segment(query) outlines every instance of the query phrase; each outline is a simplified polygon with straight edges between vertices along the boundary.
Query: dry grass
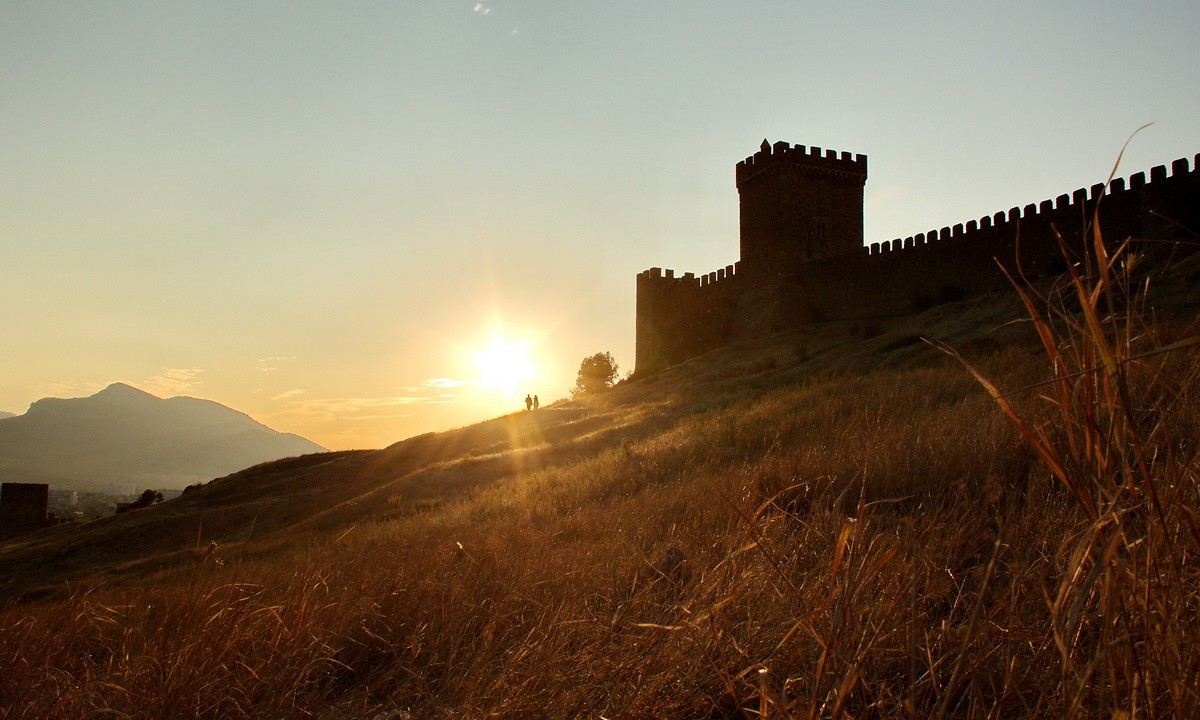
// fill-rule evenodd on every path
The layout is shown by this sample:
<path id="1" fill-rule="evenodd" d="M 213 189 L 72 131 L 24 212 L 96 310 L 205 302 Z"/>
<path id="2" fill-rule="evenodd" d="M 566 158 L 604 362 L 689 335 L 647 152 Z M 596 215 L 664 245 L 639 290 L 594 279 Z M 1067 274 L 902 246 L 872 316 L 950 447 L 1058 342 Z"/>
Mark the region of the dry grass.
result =
<path id="1" fill-rule="evenodd" d="M 1155 319 L 1120 282 L 1124 253 L 1111 260 L 1101 252 L 1098 265 L 1042 297 L 1028 290 L 1024 297 L 1042 342 L 1040 359 L 1023 346 L 975 359 L 972 368 L 994 397 L 950 361 L 869 373 L 792 377 L 784 384 L 748 374 L 692 397 L 686 413 L 663 398 L 685 394 L 687 374 L 619 389 L 599 407 L 572 410 L 583 434 L 538 433 L 507 446 L 484 433 L 439 458 L 425 481 L 470 474 L 465 491 L 336 533 L 304 534 L 285 550 L 204 549 L 163 575 L 76 593 L 68 600 L 16 604 L 0 612 L 0 711 L 8 718 L 249 718 L 282 717 L 372 718 L 379 712 L 411 711 L 414 717 L 1115 718 L 1200 717 L 1199 567 L 1196 364 L 1187 333 Z"/>

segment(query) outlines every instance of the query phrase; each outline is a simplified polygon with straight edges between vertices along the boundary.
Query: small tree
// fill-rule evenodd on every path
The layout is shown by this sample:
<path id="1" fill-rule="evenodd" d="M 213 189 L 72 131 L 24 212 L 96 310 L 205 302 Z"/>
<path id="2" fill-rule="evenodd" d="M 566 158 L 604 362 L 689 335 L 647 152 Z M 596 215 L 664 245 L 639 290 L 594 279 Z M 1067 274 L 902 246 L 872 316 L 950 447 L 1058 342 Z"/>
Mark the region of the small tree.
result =
<path id="1" fill-rule="evenodd" d="M 150 489 L 146 489 L 137 500 L 129 503 L 120 502 L 116 503 L 116 512 L 118 514 L 151 506 L 149 505 L 163 502 L 164 498 L 163 493 Z"/>
<path id="2" fill-rule="evenodd" d="M 582 360 L 578 373 L 576 384 L 572 391 L 572 396 L 577 397 L 599 393 L 611 388 L 615 382 L 618 375 L 618 365 L 609 351 L 595 354 Z"/>

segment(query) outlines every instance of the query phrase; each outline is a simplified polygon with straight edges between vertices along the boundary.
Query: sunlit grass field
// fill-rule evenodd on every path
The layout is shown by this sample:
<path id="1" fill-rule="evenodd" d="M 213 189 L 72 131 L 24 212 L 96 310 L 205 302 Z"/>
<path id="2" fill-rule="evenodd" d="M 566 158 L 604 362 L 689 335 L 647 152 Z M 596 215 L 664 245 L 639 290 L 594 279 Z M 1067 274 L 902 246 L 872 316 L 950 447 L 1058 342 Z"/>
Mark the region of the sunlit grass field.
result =
<path id="1" fill-rule="evenodd" d="M 1195 310 L 1160 316 L 1129 282 L 1128 252 L 1097 256 L 1055 285 L 1014 291 L 1007 300 L 934 308 L 916 325 L 822 327 L 716 353 L 592 399 L 566 403 L 329 464 L 321 481 L 358 489 L 308 512 L 262 505 L 243 529 L 220 531 L 216 505 L 238 481 L 253 491 L 256 475 L 210 483 L 208 521 L 178 520 L 179 532 L 195 537 L 163 563 L 16 602 L 0 612 L 0 714 L 7 718 L 873 718 L 1200 718 L 1200 477 Z M 918 340 L 946 341 L 945 352 Z"/>

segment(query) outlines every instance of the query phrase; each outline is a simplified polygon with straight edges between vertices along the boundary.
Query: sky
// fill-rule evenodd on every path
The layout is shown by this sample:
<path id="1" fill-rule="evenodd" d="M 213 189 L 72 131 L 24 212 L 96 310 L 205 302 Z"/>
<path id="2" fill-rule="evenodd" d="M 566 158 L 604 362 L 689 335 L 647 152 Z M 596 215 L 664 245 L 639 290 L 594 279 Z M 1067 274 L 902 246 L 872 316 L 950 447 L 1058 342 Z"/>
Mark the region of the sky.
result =
<path id="1" fill-rule="evenodd" d="M 528 392 L 544 403 L 566 396 L 583 357 L 609 350 L 626 372 L 633 365 L 635 273 L 654 266 L 703 274 L 739 259 L 735 166 L 766 138 L 869 155 L 865 213 L 866 243 L 902 237 L 1053 197 L 1106 179 L 1124 143 L 1138 128 L 1117 173 L 1124 176 L 1200 152 L 1200 4 L 1189 2 L 800 2 L 736 0 L 568 2 L 561 0 L 394 0 L 390 2 L 72 2 L 0 0 L 0 409 L 21 414 L 38 397 L 83 397 L 119 380 L 159 395 L 206 397 L 333 449 L 381 447 L 420 433 L 468 424 L 517 409 Z"/>

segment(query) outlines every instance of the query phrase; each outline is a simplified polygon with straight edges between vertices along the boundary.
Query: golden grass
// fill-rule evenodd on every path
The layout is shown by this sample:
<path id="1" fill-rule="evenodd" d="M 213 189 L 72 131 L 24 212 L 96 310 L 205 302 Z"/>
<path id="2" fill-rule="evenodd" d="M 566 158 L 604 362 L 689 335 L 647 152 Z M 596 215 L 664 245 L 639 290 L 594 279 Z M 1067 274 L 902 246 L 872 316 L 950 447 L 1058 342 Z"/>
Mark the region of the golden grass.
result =
<path id="1" fill-rule="evenodd" d="M 1041 346 L 1040 357 L 1021 345 L 973 360 L 972 369 L 994 397 L 949 360 L 869 372 L 820 375 L 759 372 L 730 373 L 717 358 L 615 391 L 592 406 L 570 405 L 572 432 L 519 419 L 446 438 L 421 483 L 449 483 L 460 490 L 336 532 L 297 535 L 291 547 L 201 549 L 171 572 L 0 610 L 0 713 L 9 718 L 244 718 L 287 717 L 362 718 L 404 710 L 416 717 L 1113 718 L 1200 717 L 1200 633 L 1196 363 L 1188 332 L 1158 321 L 1121 282 L 1123 252 L 1042 295 L 1022 288 Z M 388 486 L 398 508 L 409 491 Z"/>

